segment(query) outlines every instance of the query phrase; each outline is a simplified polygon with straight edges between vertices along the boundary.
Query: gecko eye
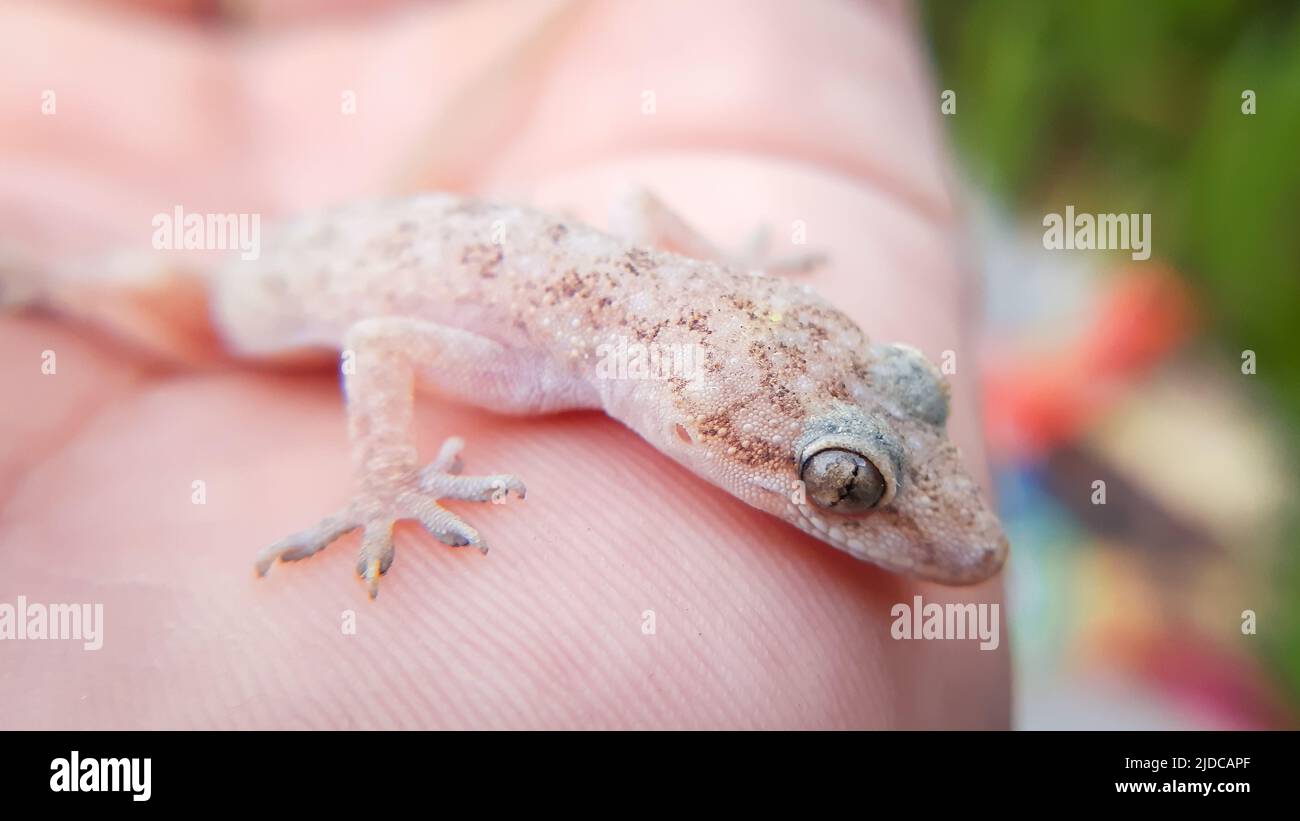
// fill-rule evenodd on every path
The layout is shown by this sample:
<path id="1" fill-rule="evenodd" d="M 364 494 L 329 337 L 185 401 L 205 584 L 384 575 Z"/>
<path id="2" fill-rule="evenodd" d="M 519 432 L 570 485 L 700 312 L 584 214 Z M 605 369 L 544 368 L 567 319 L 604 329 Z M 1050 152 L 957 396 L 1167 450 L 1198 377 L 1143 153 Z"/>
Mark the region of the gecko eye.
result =
<path id="1" fill-rule="evenodd" d="M 872 462 L 857 453 L 839 449 L 828 449 L 816 453 L 805 461 L 800 473 L 808 495 L 818 507 L 836 512 L 848 514 L 862 513 L 874 507 L 882 497 L 886 489 L 886 480 Z"/>

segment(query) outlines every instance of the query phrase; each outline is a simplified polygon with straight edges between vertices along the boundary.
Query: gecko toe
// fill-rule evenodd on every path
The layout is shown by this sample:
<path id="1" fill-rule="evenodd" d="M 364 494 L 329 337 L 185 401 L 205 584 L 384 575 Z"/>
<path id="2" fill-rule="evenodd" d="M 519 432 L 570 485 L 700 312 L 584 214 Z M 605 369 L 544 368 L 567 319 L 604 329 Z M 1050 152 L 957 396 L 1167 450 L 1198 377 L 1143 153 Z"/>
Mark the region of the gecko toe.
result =
<path id="1" fill-rule="evenodd" d="M 290 535 L 269 546 L 259 553 L 255 562 L 255 568 L 259 577 L 265 577 L 276 560 L 288 562 L 305 559 L 322 550 L 339 538 L 357 527 L 357 522 L 345 511 L 324 518 L 313 527 Z"/>
<path id="2" fill-rule="evenodd" d="M 454 547 L 461 547 L 471 543 L 465 538 L 457 534 L 444 532 L 433 533 L 433 535 L 445 544 Z"/>
<path id="3" fill-rule="evenodd" d="M 522 481 L 516 477 L 510 476 L 509 479 L 508 489 L 514 492 L 519 499 L 526 499 L 527 490 L 526 487 Z"/>
<path id="4" fill-rule="evenodd" d="M 438 455 L 431 464 L 422 471 L 422 476 L 435 473 L 446 473 L 454 475 L 461 473 L 463 469 L 463 463 L 460 454 L 464 446 L 464 441 L 459 437 L 449 437 L 442 445 Z"/>

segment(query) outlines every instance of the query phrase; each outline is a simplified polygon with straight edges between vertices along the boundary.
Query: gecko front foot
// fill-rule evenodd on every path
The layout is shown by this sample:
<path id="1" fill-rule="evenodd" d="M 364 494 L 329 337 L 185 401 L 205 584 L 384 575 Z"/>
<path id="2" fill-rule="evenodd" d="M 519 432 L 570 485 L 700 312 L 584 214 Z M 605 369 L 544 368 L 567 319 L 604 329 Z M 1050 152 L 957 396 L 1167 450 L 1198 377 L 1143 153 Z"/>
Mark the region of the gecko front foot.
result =
<path id="1" fill-rule="evenodd" d="M 523 482 L 513 475 L 460 476 L 459 452 L 464 443 L 453 437 L 444 444 L 437 459 L 422 470 L 401 473 L 394 479 L 366 482 L 367 488 L 342 510 L 323 519 L 314 526 L 284 538 L 260 551 L 255 564 L 259 576 L 265 576 L 275 561 L 299 561 L 321 551 L 343 535 L 357 529 L 363 530 L 357 573 L 366 583 L 371 599 L 377 597 L 379 577 L 386 574 L 394 559 L 393 528 L 398 520 L 415 519 L 434 537 L 453 547 L 474 546 L 486 554 L 489 548 L 476 529 L 437 503 L 441 499 L 502 502 L 512 491 L 521 499 L 527 494 Z"/>

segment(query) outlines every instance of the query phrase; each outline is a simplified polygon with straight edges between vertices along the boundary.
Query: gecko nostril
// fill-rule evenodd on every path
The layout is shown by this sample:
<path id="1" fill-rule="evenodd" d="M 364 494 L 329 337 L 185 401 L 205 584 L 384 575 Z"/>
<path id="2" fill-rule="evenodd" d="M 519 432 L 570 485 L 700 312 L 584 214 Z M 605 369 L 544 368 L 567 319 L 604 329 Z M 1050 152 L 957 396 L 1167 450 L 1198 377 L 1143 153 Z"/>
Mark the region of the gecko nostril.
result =
<path id="1" fill-rule="evenodd" d="M 674 425 L 674 430 L 678 438 L 686 444 L 693 444 L 693 438 L 687 429 L 679 423 Z"/>

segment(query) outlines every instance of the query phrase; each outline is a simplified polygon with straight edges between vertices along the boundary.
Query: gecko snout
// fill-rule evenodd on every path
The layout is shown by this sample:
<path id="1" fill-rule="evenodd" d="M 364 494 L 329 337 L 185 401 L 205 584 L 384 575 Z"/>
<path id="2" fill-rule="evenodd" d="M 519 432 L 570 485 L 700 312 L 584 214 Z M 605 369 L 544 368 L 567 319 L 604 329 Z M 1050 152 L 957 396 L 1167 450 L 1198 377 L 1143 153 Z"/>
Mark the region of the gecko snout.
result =
<path id="1" fill-rule="evenodd" d="M 875 507 L 884 495 L 887 487 L 886 480 L 880 471 L 869 459 L 855 452 L 836 448 L 816 452 L 804 462 L 801 472 L 808 496 L 818 507 L 839 513 L 850 514 L 863 513 Z"/>

